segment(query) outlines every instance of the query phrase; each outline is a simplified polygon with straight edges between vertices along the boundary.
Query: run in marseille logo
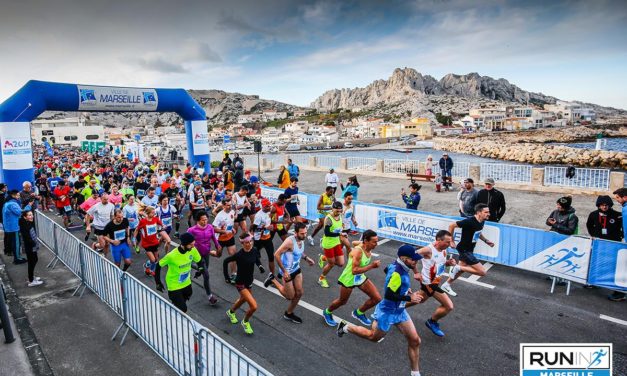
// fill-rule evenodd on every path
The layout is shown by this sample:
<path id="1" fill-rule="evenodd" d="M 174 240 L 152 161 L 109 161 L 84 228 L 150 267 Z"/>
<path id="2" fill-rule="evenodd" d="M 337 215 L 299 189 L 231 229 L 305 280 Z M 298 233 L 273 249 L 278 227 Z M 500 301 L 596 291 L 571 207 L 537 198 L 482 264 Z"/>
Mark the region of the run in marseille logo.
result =
<path id="1" fill-rule="evenodd" d="M 543 344 L 532 343 L 530 344 L 520 344 L 520 376 L 612 376 L 612 344 L 605 343 L 599 344 L 579 344 L 575 343 L 563 344 Z"/>

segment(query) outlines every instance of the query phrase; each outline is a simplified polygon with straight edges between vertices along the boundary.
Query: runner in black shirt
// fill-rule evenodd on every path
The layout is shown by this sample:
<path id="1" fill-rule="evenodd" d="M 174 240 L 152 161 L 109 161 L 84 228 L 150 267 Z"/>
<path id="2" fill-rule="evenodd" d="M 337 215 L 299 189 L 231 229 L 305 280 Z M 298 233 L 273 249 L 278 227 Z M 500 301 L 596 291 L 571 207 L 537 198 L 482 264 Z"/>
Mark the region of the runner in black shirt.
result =
<path id="1" fill-rule="evenodd" d="M 254 265 L 258 266 L 261 273 L 266 273 L 261 263 L 258 250 L 253 247 L 253 238 L 247 233 L 240 234 L 240 242 L 243 248 L 233 255 L 226 258 L 223 262 L 223 270 L 226 282 L 230 283 L 228 267 L 229 263 L 235 261 L 237 265 L 237 276 L 235 281 L 235 285 L 240 295 L 238 299 L 226 313 L 232 324 L 237 324 L 238 320 L 235 313 L 246 301 L 249 307 L 241 323 L 246 334 L 254 334 L 249 321 L 253 314 L 257 308 L 257 304 L 251 292 L 253 281 Z"/>
<path id="2" fill-rule="evenodd" d="M 127 218 L 125 218 L 121 209 L 115 209 L 113 219 L 104 227 L 104 238 L 111 246 L 110 248 L 115 264 L 122 268 L 126 271 L 131 264 L 131 250 L 128 241 L 130 233 L 129 226 L 129 222 Z M 124 266 L 122 267 L 122 257 L 124 260 Z"/>
<path id="3" fill-rule="evenodd" d="M 455 228 L 461 228 L 461 238 L 456 247 L 452 240 L 451 247 L 456 248 L 459 254 L 459 263 L 450 270 L 449 278 L 441 287 L 446 293 L 452 296 L 458 295 L 451 289 L 450 284 L 464 272 L 480 276 L 486 276 L 486 271 L 484 267 L 474 255 L 474 250 L 478 240 L 484 241 L 488 246 L 493 247 L 494 243 L 487 239 L 481 234 L 484 227 L 484 223 L 489 217 L 489 207 L 485 204 L 479 204 L 475 205 L 475 212 L 474 216 L 455 222 L 450 225 L 448 230 L 453 235 Z"/>

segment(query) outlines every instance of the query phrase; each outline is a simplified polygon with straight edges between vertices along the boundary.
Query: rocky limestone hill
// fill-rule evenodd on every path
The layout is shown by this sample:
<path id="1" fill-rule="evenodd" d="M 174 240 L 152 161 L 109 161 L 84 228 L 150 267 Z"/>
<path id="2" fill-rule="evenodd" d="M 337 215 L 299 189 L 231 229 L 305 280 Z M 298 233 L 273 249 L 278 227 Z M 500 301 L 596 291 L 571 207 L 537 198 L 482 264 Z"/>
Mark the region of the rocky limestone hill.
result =
<path id="1" fill-rule="evenodd" d="M 239 115 L 246 113 L 254 113 L 269 109 L 280 111 L 292 112 L 303 108 L 272 100 L 261 99 L 256 95 L 248 95 L 237 93 L 231 93 L 219 90 L 187 90 L 190 94 L 205 110 L 209 124 L 226 124 L 235 123 Z M 102 113 L 88 113 L 89 118 L 105 126 L 126 127 L 149 125 L 154 125 L 158 122 L 164 126 L 180 124 L 182 120 L 177 114 L 173 113 L 106 112 Z M 53 119 L 59 119 L 78 116 L 77 112 L 45 112 L 38 118 Z"/>
<path id="2" fill-rule="evenodd" d="M 428 113 L 446 112 L 455 113 L 467 113 L 469 108 L 476 106 L 490 104 L 516 104 L 527 103 L 539 105 L 555 103 L 558 99 L 544 94 L 525 91 L 503 79 L 497 79 L 487 76 L 482 76 L 477 73 L 470 73 L 465 75 L 447 74 L 440 81 L 429 75 L 424 75 L 411 68 L 396 68 L 389 80 L 376 80 L 364 88 L 344 89 L 329 90 L 316 99 L 310 106 L 314 108 L 328 110 L 362 108 L 390 109 L 399 113 L 411 112 L 412 116 Z M 627 113 L 627 111 L 590 104 L 585 104 L 595 108 L 599 114 L 608 114 Z"/>

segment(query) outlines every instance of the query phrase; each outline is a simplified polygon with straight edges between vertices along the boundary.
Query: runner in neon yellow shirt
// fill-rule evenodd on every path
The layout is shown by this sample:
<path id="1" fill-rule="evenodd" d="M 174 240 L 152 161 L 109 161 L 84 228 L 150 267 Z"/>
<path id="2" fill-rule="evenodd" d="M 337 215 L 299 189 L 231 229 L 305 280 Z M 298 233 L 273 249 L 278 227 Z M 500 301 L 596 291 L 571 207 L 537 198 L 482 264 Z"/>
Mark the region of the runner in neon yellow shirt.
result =
<path id="1" fill-rule="evenodd" d="M 201 261 L 202 259 L 198 251 L 194 245 L 195 242 L 193 234 L 185 233 L 180 236 L 181 245 L 165 255 L 158 263 L 155 272 L 156 289 L 163 292 L 164 287 L 160 279 L 161 268 L 167 266 L 166 283 L 168 291 L 168 296 L 172 303 L 183 312 L 187 312 L 187 307 L 186 303 L 190 298 L 192 294 L 191 277 L 192 263 L 198 264 L 198 273 L 204 272 L 204 265 Z"/>

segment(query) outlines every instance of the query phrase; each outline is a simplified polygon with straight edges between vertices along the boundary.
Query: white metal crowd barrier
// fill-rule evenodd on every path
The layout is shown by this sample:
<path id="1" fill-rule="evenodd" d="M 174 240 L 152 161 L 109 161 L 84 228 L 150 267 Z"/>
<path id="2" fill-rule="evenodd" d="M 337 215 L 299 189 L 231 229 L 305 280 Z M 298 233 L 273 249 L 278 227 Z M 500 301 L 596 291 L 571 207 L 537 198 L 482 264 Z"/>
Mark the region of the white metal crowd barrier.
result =
<path id="1" fill-rule="evenodd" d="M 338 156 L 324 155 L 318 155 L 317 158 L 317 166 L 320 167 L 332 168 L 336 169 L 339 168 L 340 164 L 340 157 Z"/>
<path id="2" fill-rule="evenodd" d="M 300 153 L 298 154 L 292 154 L 288 155 L 288 158 L 292 159 L 293 164 L 295 164 L 301 168 L 309 165 L 309 159 L 310 155 L 308 154 L 304 154 Z"/>
<path id="3" fill-rule="evenodd" d="M 51 219 L 37 210 L 36 218 L 39 240 L 54 253 L 55 257 L 47 266 L 54 267 L 59 260 L 74 274 L 79 278 L 80 282 L 73 295 L 80 291 L 80 297 L 88 287 L 121 318 L 122 322 L 113 335 L 112 341 L 124 330 L 120 344 L 123 345 L 129 330 L 141 339 L 179 375 L 192 376 L 222 376 L 226 375 L 257 376 L 271 376 L 269 372 L 215 334 L 192 319 L 150 288 L 103 257 Z"/>
<path id="4" fill-rule="evenodd" d="M 347 169 L 349 170 L 376 171 L 377 158 L 353 157 L 347 157 Z"/>
<path id="5" fill-rule="evenodd" d="M 408 173 L 419 174 L 420 168 L 422 162 L 417 160 L 413 160 L 405 159 L 407 160 L 399 159 L 384 159 L 384 173 L 399 173 L 403 174 Z"/>
<path id="6" fill-rule="evenodd" d="M 532 165 L 518 165 L 498 163 L 482 163 L 480 166 L 480 177 L 482 182 L 487 178 L 492 178 L 496 181 L 516 183 L 526 183 L 530 184 L 532 179 L 531 177 Z"/>
<path id="7" fill-rule="evenodd" d="M 574 174 L 570 175 L 567 174 L 569 167 L 547 166 L 544 169 L 544 185 L 571 187 L 588 188 L 603 190 L 609 190 L 609 186 L 610 170 L 606 169 L 578 168 L 574 168 Z"/>
<path id="8" fill-rule="evenodd" d="M 470 163 L 466 162 L 454 162 L 452 171 L 451 172 L 453 177 L 469 177 L 470 175 Z M 438 174 L 442 174 L 441 168 L 440 168 L 438 163 L 436 161 L 436 165 L 434 165 L 432 170 L 434 175 L 440 173 Z"/>

